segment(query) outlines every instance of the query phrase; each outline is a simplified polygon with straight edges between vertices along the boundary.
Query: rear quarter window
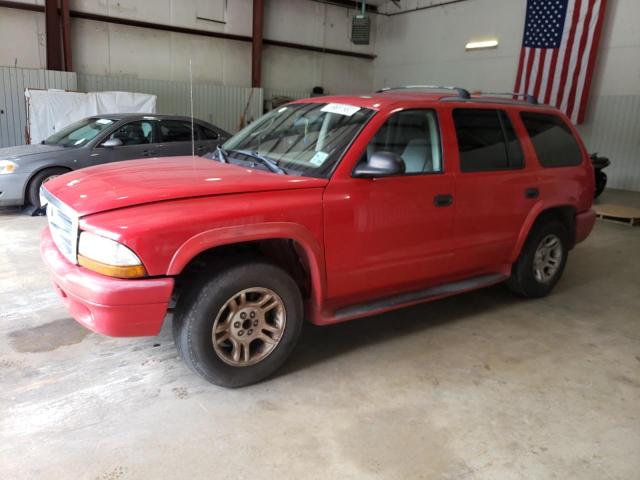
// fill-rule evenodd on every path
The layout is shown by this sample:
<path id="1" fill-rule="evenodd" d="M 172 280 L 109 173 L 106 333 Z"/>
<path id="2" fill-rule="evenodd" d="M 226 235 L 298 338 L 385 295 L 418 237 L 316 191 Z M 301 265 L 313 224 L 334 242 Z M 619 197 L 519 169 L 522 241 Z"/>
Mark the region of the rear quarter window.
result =
<path id="1" fill-rule="evenodd" d="M 526 112 L 521 112 L 521 118 L 530 137 L 537 155 L 538 160 L 543 167 L 556 167 L 575 166 L 581 164 L 583 159 L 579 144 L 569 128 L 561 118 L 555 115 Z"/>

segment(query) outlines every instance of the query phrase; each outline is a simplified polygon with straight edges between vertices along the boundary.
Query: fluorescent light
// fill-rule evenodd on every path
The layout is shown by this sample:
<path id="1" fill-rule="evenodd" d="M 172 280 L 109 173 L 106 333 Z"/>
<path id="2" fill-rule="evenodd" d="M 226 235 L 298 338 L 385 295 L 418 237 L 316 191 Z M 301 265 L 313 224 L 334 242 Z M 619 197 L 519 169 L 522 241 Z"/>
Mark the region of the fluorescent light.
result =
<path id="1" fill-rule="evenodd" d="M 468 50 L 481 49 L 496 48 L 499 43 L 497 39 L 490 40 L 480 41 L 469 42 L 465 45 L 465 49 Z"/>

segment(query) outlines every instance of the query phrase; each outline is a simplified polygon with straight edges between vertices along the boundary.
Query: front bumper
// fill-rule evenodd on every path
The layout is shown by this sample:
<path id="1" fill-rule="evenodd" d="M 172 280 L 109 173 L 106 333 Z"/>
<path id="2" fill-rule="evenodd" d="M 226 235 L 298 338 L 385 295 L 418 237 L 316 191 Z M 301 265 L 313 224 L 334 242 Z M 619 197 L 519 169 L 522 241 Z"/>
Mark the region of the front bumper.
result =
<path id="1" fill-rule="evenodd" d="M 110 336 L 120 337 L 157 335 L 161 329 L 173 289 L 174 279 L 168 277 L 133 280 L 126 280 L 107 277 L 71 263 L 61 254 L 53 242 L 47 226 L 42 233 L 40 248 L 41 256 L 52 276 L 55 287 L 62 298 L 72 317 L 82 325 L 95 332 Z"/>
<path id="2" fill-rule="evenodd" d="M 575 220 L 575 244 L 579 243 L 585 240 L 593 229 L 595 223 L 596 217 L 595 211 L 591 209 L 587 210 L 587 211 L 577 214 Z"/>
<path id="3" fill-rule="evenodd" d="M 13 173 L 9 174 L 0 175 L 0 206 L 9 206 L 24 205 L 24 196 L 25 186 L 30 176 Z"/>

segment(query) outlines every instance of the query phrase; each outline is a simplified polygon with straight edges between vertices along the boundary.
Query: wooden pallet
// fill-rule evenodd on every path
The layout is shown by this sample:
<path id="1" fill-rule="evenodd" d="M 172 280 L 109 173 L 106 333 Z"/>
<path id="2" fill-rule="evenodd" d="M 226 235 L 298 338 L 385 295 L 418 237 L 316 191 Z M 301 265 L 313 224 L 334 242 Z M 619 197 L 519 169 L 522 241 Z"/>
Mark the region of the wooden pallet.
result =
<path id="1" fill-rule="evenodd" d="M 598 204 L 593 206 L 593 208 L 596 213 L 597 218 L 607 221 L 629 225 L 631 226 L 640 225 L 640 209 L 618 205 L 606 204 Z"/>

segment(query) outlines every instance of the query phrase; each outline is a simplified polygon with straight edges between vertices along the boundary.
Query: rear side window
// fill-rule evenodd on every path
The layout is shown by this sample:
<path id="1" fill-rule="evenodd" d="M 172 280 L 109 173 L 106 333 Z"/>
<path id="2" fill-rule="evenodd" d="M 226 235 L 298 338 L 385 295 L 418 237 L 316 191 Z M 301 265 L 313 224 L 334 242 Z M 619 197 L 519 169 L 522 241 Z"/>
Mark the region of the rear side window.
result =
<path id="1" fill-rule="evenodd" d="M 219 137 L 219 133 L 211 129 L 199 125 L 200 137 L 201 140 L 217 140 Z"/>
<path id="2" fill-rule="evenodd" d="M 542 166 L 547 167 L 552 167 L 575 166 L 582 163 L 582 154 L 577 141 L 569 128 L 560 117 L 553 115 L 526 112 L 522 112 L 521 117 L 531 139 L 539 161 Z"/>
<path id="3" fill-rule="evenodd" d="M 184 142 L 192 140 L 191 128 L 191 124 L 185 122 L 173 120 L 163 120 L 160 127 L 161 133 L 161 142 Z"/>
<path id="4" fill-rule="evenodd" d="M 453 115 L 457 135 L 460 160 L 460 167 L 463 172 L 475 172 L 522 168 L 524 162 L 522 150 L 510 120 L 505 112 L 499 110 L 485 109 L 455 109 Z"/>

